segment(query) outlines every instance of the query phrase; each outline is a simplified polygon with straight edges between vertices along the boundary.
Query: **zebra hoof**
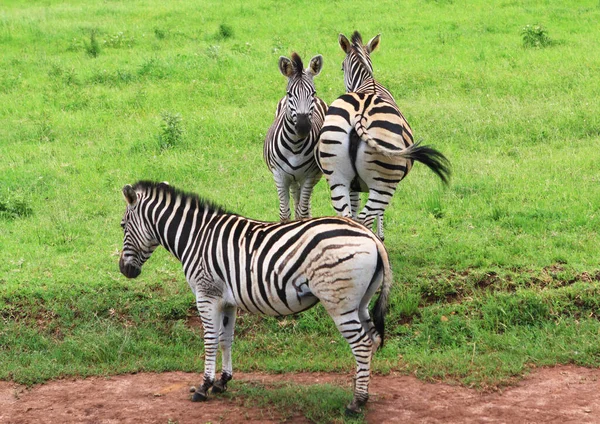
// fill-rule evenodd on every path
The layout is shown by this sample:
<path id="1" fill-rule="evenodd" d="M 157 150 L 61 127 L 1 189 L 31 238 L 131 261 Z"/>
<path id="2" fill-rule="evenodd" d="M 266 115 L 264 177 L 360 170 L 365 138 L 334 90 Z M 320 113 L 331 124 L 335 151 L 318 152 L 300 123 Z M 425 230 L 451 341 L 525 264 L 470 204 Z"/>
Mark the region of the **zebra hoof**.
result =
<path id="1" fill-rule="evenodd" d="M 354 401 L 347 405 L 346 408 L 346 412 L 345 410 L 346 416 L 350 417 L 354 416 L 354 417 L 362 413 L 362 406 L 366 403 L 364 402 L 357 402 L 355 399 Z"/>
<path id="2" fill-rule="evenodd" d="M 191 398 L 192 402 L 203 402 L 207 400 L 208 400 L 208 395 L 206 392 L 198 391 L 199 390 L 195 391 Z"/>
<path id="3" fill-rule="evenodd" d="M 345 410 L 345 415 L 350 418 L 352 417 L 356 417 L 361 414 L 362 410 L 361 408 L 358 408 L 351 404 L 347 406 Z"/>
<path id="4" fill-rule="evenodd" d="M 218 394 L 223 393 L 227 390 L 227 386 L 226 383 L 222 383 L 221 381 L 216 381 L 211 390 L 213 394 Z"/>
<path id="5" fill-rule="evenodd" d="M 196 390 L 197 390 L 195 386 L 191 386 L 189 389 L 189 392 L 192 393 L 196 392 Z"/>

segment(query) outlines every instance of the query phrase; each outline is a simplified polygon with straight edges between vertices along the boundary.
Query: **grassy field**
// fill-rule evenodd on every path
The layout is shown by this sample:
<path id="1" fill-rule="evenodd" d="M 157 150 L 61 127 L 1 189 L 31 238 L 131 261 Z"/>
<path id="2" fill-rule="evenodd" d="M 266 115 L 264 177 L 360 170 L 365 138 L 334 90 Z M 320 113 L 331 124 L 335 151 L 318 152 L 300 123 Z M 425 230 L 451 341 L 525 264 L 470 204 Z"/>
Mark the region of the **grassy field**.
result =
<path id="1" fill-rule="evenodd" d="M 194 315 L 193 300 L 178 263 L 163 250 L 157 251 L 136 281 L 120 276 L 117 263 L 123 237 L 119 224 L 125 206 L 120 188 L 139 179 L 157 179 L 202 195 L 238 213 L 257 219 L 277 220 L 278 202 L 272 177 L 262 160 L 262 143 L 286 84 L 277 67 L 278 56 L 297 51 L 306 61 L 316 53 L 324 54 L 324 69 L 315 80 L 318 94 L 329 103 L 344 91 L 337 35 L 359 29 L 366 40 L 381 32 L 381 48 L 372 55 L 376 77 L 392 91 L 418 139 L 435 146 L 450 158 L 454 171 L 451 185 L 445 189 L 424 166 L 417 166 L 401 185 L 386 215 L 386 241 L 395 274 L 387 344 L 373 364 L 377 372 L 400 370 L 426 379 L 452 381 L 479 387 L 504 385 L 529 367 L 562 363 L 600 366 L 600 168 L 598 162 L 600 147 L 600 1 L 469 1 L 447 0 L 298 2 L 136 1 L 7 1 L 0 13 L 0 378 L 30 384 L 64 376 L 171 370 L 202 371 L 201 332 L 186 323 Z M 320 306 L 303 315 L 282 320 L 241 315 L 234 350 L 234 369 L 285 372 L 315 370 L 352 372 L 354 362 L 348 348 Z M 327 185 L 322 180 L 314 190 L 313 215 L 333 215 Z"/>

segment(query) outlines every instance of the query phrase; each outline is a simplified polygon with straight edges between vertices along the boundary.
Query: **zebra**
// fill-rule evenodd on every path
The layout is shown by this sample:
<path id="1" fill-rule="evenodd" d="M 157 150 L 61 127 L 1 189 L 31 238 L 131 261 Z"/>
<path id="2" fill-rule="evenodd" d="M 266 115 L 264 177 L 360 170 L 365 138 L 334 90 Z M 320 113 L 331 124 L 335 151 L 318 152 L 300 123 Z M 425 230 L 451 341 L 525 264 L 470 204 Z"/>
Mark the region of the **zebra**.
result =
<path id="1" fill-rule="evenodd" d="M 122 191 L 127 204 L 121 224 L 124 232 L 123 248 L 119 260 L 120 272 L 128 278 L 140 276 L 142 266 L 160 244 L 181 261 L 186 279 L 196 298 L 196 304 L 204 329 L 205 362 L 204 379 L 192 396 L 193 401 L 206 401 L 210 388 L 213 393 L 222 393 L 233 376 L 231 352 L 237 307 L 249 312 L 277 316 L 293 314 L 309 309 L 320 301 L 351 348 L 356 361 L 356 368 L 353 400 L 347 407 L 349 412 L 359 412 L 368 399 L 368 389 L 372 356 L 384 342 L 384 322 L 390 289 L 393 280 L 387 251 L 382 242 L 368 229 L 353 220 L 342 217 L 324 217 L 294 221 L 272 223 L 253 220 L 228 212 L 195 194 L 181 191 L 166 183 L 140 181 L 133 185 L 125 185 Z M 222 369 L 220 379 L 215 380 L 217 351 L 219 344 L 222 351 Z M 380 294 L 372 309 L 373 321 L 368 311 L 369 301 L 381 286 Z"/>
<path id="2" fill-rule="evenodd" d="M 291 219 L 290 202 L 290 190 L 293 198 L 296 219 L 310 218 L 310 200 L 313 189 L 320 179 L 322 174 L 315 161 L 314 150 L 327 108 L 326 103 L 316 95 L 313 79 L 322 70 L 323 60 L 322 55 L 317 55 L 312 58 L 308 67 L 304 69 L 302 60 L 298 54 L 294 52 L 290 59 L 281 55 L 279 62 L 279 70 L 288 80 L 286 94 L 278 103 L 274 121 L 267 133 L 264 145 L 264 159 L 275 180 L 279 199 L 279 210 L 280 220 L 285 222 Z"/>
<path id="3" fill-rule="evenodd" d="M 350 42 L 343 34 L 339 34 L 339 43 L 346 56 L 342 65 L 347 93 L 338 98 L 329 106 L 315 151 L 316 160 L 330 187 L 333 206 L 338 215 L 355 218 L 369 228 L 373 228 L 373 222 L 377 217 L 377 236 L 384 240 L 383 215 L 400 181 L 408 174 L 415 160 L 424 163 L 447 184 L 450 173 L 449 161 L 442 153 L 428 146 L 413 142 L 412 130 L 389 91 L 374 79 L 370 55 L 379 45 L 380 35 L 375 36 L 364 46 L 360 33 L 355 31 Z M 366 203 L 357 218 L 361 192 L 369 192 Z"/>

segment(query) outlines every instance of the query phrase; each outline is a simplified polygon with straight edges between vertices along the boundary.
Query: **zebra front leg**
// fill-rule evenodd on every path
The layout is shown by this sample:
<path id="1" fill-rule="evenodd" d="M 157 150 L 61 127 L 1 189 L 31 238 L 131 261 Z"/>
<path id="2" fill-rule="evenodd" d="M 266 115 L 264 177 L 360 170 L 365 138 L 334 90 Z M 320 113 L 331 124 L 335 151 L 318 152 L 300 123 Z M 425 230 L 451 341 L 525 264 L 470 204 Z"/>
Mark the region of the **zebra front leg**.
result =
<path id="1" fill-rule="evenodd" d="M 279 214 L 281 222 L 286 222 L 290 221 L 291 215 L 290 206 L 289 185 L 280 179 L 276 177 L 275 179 L 279 200 Z"/>
<path id="2" fill-rule="evenodd" d="M 204 332 L 205 364 L 204 379 L 202 385 L 196 389 L 191 400 L 195 402 L 204 401 L 208 399 L 208 391 L 213 386 L 215 378 L 216 359 L 219 339 L 219 335 L 221 324 L 220 318 L 221 314 L 218 307 L 220 299 L 207 298 L 197 298 L 197 307 L 203 324 Z"/>
<path id="3" fill-rule="evenodd" d="M 358 208 L 359 210 L 360 204 L 360 192 L 353 190 L 350 192 L 351 210 L 352 219 L 357 220 Z"/>
<path id="4" fill-rule="evenodd" d="M 226 391 L 227 387 L 227 382 L 232 379 L 232 367 L 231 352 L 236 316 L 236 306 L 232 306 L 224 309 L 220 334 L 219 339 L 222 355 L 222 371 L 220 379 L 214 382 L 212 389 L 212 393 L 221 393 Z"/>
<path id="5" fill-rule="evenodd" d="M 299 203 L 297 203 L 296 214 L 296 219 L 303 218 L 311 218 L 311 197 L 315 186 L 321 178 L 321 173 L 307 178 L 300 187 Z"/>

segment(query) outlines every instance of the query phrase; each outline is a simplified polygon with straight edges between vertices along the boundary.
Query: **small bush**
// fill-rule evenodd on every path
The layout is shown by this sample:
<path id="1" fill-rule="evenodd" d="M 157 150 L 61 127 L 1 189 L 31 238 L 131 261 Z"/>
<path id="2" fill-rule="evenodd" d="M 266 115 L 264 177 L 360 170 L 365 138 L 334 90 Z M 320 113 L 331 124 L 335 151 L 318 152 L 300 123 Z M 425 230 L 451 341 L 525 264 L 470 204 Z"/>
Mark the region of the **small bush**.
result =
<path id="1" fill-rule="evenodd" d="M 85 48 L 88 55 L 94 58 L 96 58 L 100 53 L 100 46 L 96 38 L 96 30 L 92 30 L 90 34 L 90 41 L 89 43 L 85 42 Z"/>
<path id="2" fill-rule="evenodd" d="M 535 25 L 526 25 L 521 31 L 523 42 L 523 46 L 526 48 L 543 48 L 548 46 L 552 44 L 552 41 L 549 37 L 546 28 L 541 25 L 537 24 Z"/>
<path id="3" fill-rule="evenodd" d="M 177 113 L 174 114 L 165 110 L 161 115 L 162 120 L 161 127 L 161 132 L 159 135 L 159 141 L 160 149 L 163 150 L 173 147 L 178 144 L 179 144 L 183 137 L 184 132 L 181 115 Z"/>
<path id="4" fill-rule="evenodd" d="M 10 198 L 0 199 L 0 219 L 5 220 L 11 220 L 23 217 L 27 217 L 33 215 L 33 210 L 26 201 L 16 198 Z"/>
<path id="5" fill-rule="evenodd" d="M 225 39 L 232 38 L 234 34 L 233 28 L 230 26 L 226 24 L 222 23 L 219 27 L 217 35 L 218 40 L 219 39 Z"/>

